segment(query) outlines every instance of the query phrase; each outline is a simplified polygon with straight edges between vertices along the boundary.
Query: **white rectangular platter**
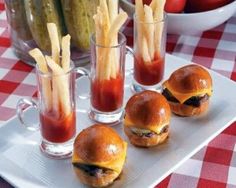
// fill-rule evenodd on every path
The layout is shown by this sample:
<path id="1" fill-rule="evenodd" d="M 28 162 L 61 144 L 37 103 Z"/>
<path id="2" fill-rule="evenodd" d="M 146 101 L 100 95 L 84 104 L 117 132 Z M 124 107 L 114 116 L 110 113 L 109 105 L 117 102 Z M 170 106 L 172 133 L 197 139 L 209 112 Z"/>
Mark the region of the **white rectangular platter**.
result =
<path id="1" fill-rule="evenodd" d="M 236 120 L 236 83 L 214 72 L 210 71 L 213 81 L 214 88 L 208 113 L 202 116 L 185 118 L 173 115 L 171 121 L 170 127 L 171 131 L 170 137 L 167 142 L 157 147 L 146 149 L 137 148 L 131 145 L 123 132 L 122 124 L 118 125 L 114 127 L 117 131 L 128 143 L 128 150 L 126 162 L 121 177 L 111 186 L 116 188 L 131 187 L 153 187 L 184 162 L 233 122 Z M 39 143 L 40 137 L 39 133 L 30 132 L 24 129 L 16 118 L 13 118 L 0 128 L 0 175 L 13 185 L 20 188 L 31 187 L 46 187 L 57 188 L 64 187 L 68 188 L 79 187 L 84 187 L 79 181 L 74 174 L 70 159 L 64 160 L 52 160 L 42 155 L 39 149 Z M 93 123 L 87 116 L 87 112 L 89 108 L 89 100 L 82 100 L 80 99 L 77 104 L 78 108 L 77 113 L 77 132 L 79 132 Z M 166 69 L 165 78 L 168 78 L 171 72 L 184 65 L 189 64 L 187 61 L 167 54 L 166 59 Z M 129 76 L 126 81 L 125 98 L 125 103 L 132 94 L 129 85 L 131 81 Z M 36 122 L 35 110 L 27 110 L 29 120 Z M 78 81 L 80 91 L 86 86 L 85 81 Z M 127 58 L 127 64 L 132 64 L 132 58 Z"/>

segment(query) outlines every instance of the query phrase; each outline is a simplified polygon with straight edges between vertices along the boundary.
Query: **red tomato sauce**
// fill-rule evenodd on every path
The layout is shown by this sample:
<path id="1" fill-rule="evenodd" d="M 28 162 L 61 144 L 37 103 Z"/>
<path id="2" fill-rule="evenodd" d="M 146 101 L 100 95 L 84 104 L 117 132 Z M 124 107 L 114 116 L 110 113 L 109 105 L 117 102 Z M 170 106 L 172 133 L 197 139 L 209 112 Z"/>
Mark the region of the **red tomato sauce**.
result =
<path id="1" fill-rule="evenodd" d="M 156 54 L 152 62 L 144 62 L 142 57 L 140 55 L 136 55 L 135 57 L 134 70 L 134 77 L 137 82 L 143 85 L 153 85 L 157 84 L 163 79 L 164 71 L 164 59 L 159 57 L 160 56 Z"/>
<path id="2" fill-rule="evenodd" d="M 76 133 L 76 116 L 74 111 L 73 111 L 68 115 L 66 116 L 62 115 L 61 117 L 57 117 L 54 113 L 40 114 L 41 129 L 41 133 L 42 135 L 47 141 L 55 143 L 62 143 L 68 141 L 74 137 Z"/>
<path id="3" fill-rule="evenodd" d="M 93 107 L 97 110 L 104 112 L 110 112 L 114 111 L 118 109 L 122 106 L 123 101 L 124 85 L 124 78 L 120 75 L 118 75 L 117 78 L 108 80 L 103 80 L 101 81 L 97 79 L 93 80 L 91 86 L 91 103 Z"/>

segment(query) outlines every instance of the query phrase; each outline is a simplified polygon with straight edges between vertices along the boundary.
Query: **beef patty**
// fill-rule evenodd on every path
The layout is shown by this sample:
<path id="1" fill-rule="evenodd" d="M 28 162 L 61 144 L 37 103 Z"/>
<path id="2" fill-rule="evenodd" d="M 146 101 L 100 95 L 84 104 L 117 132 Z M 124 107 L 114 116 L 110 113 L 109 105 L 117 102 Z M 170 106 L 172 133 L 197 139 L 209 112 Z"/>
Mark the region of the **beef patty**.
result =
<path id="1" fill-rule="evenodd" d="M 200 107 L 201 104 L 209 99 L 209 97 L 206 93 L 204 96 L 194 96 L 190 98 L 183 103 L 186 105 L 188 105 L 196 107 Z M 180 103 L 171 93 L 166 87 L 162 92 L 162 95 L 169 101 L 173 102 Z"/>
<path id="2" fill-rule="evenodd" d="M 107 169 L 107 168 L 100 167 L 93 165 L 85 164 L 77 163 L 73 163 L 73 166 L 79 168 L 81 170 L 82 170 L 91 176 L 100 177 L 104 175 L 105 174 L 109 174 L 113 172 L 111 169 Z"/>

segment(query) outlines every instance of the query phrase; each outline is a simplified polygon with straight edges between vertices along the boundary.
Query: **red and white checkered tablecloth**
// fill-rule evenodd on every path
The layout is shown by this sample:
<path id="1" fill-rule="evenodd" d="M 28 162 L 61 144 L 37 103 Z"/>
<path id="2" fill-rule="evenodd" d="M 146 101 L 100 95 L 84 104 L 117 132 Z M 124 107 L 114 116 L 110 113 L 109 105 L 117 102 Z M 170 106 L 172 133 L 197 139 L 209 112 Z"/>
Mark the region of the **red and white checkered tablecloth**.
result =
<path id="1" fill-rule="evenodd" d="M 235 122 L 196 154 L 173 173 L 155 187 L 157 188 L 197 188 L 236 188 L 236 122 Z M 216 71 L 233 80 L 236 81 L 236 15 L 227 22 L 212 30 L 208 31 L 196 36 L 176 36 L 172 35 L 168 37 L 167 51 L 172 54 L 194 62 Z M 16 57 L 10 47 L 10 42 L 5 13 L 3 0 L 0 0 L 0 126 L 4 124 L 7 120 L 15 115 L 15 109 L 18 99 L 25 96 L 34 96 L 36 91 L 36 84 L 34 68 L 25 64 Z M 132 23 L 130 22 L 123 32 L 127 35 L 129 44 L 132 40 Z M 7 182 L 0 178 L 0 188 L 6 187 L 7 188 L 11 187 Z"/>

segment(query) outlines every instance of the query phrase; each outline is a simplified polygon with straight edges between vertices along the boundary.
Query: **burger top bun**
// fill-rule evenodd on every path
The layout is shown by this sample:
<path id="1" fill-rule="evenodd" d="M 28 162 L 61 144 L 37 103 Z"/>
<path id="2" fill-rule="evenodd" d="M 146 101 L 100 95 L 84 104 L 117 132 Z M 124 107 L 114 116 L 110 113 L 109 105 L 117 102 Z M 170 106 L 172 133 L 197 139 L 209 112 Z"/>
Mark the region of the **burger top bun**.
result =
<path id="1" fill-rule="evenodd" d="M 181 93 L 190 93 L 201 92 L 202 90 L 206 90 L 212 87 L 212 80 L 210 75 L 209 72 L 200 66 L 196 65 L 187 65 L 177 70 L 171 74 L 170 78 L 166 81 L 168 83 L 164 83 L 164 85 L 168 85 L 167 88 L 169 88 L 169 87 L 176 92 Z"/>
<path id="2" fill-rule="evenodd" d="M 126 111 L 125 118 L 125 125 L 132 124 L 131 126 L 135 126 L 137 128 L 156 130 L 157 127 L 169 124 L 171 113 L 169 105 L 165 97 L 158 93 L 154 91 L 148 91 L 148 90 L 136 94 L 131 97 L 127 103 L 125 110 Z"/>
<path id="3" fill-rule="evenodd" d="M 102 125 L 96 124 L 84 130 L 77 136 L 77 137 L 74 144 L 74 151 L 84 162 L 91 163 L 105 163 L 116 160 L 117 159 L 126 151 L 126 148 L 124 142 L 118 134 L 111 128 L 105 125 Z"/>

